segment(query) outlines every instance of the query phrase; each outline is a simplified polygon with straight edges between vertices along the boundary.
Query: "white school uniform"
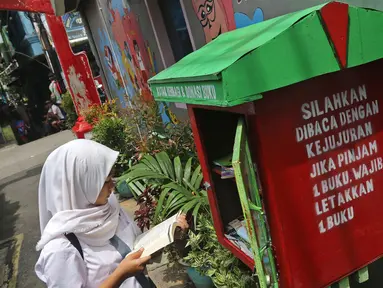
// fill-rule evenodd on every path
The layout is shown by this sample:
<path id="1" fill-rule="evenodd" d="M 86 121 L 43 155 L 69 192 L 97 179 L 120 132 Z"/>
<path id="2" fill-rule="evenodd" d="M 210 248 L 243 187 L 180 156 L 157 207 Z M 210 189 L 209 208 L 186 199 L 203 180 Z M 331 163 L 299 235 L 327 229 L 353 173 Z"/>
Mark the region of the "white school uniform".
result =
<path id="1" fill-rule="evenodd" d="M 100 286 L 117 267 L 122 260 L 120 253 L 110 244 L 100 247 L 92 247 L 80 242 L 84 256 L 84 260 L 75 247 L 69 241 L 66 237 L 62 236 L 51 241 L 45 246 L 41 253 L 35 268 L 37 276 L 49 287 L 67 287 L 80 288 L 84 287 L 95 288 Z M 123 211 L 119 218 L 119 224 L 116 235 L 130 247 L 132 247 L 135 237 L 141 233 L 136 224 Z M 134 277 L 130 277 L 119 287 L 134 288 L 141 288 L 141 286 Z"/>
<path id="2" fill-rule="evenodd" d="M 94 205 L 115 162 L 119 153 L 91 140 L 79 139 L 68 142 L 51 153 L 44 164 L 39 185 L 39 209 L 41 238 L 36 247 L 41 253 L 35 268 L 36 274 L 49 288 L 58 287 L 62 288 L 97 287 L 114 271 L 122 259 L 121 254 L 110 244 L 110 239 L 116 235 L 131 248 L 136 237 L 140 232 L 135 224 L 121 209 L 116 197 L 112 194 L 106 204 L 99 206 Z M 80 254 L 64 235 L 66 233 L 74 233 L 80 242 L 84 256 L 84 260 Z M 121 287 L 142 288 L 134 276 L 124 282 Z"/>

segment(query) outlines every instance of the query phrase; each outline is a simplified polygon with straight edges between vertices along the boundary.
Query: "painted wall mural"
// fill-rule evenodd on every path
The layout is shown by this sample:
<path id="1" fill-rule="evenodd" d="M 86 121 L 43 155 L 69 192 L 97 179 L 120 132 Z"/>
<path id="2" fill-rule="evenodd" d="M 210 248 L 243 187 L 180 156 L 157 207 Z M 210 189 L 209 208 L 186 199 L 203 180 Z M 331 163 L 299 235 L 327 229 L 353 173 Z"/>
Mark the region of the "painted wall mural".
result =
<path id="1" fill-rule="evenodd" d="M 191 0 L 193 4 L 194 11 L 203 29 L 205 35 L 206 43 L 210 42 L 216 38 L 221 34 L 229 31 L 235 29 L 234 23 L 233 12 L 233 8 L 231 4 L 231 0 Z"/>
<path id="2" fill-rule="evenodd" d="M 265 20 L 296 11 L 324 3 L 329 0 L 312 0 L 308 1 L 298 0 L 287 0 L 283 1 L 279 0 L 270 0 L 266 1 L 262 0 L 183 0 L 186 8 L 185 13 L 189 21 L 189 25 L 191 30 L 195 45 L 197 49 L 209 42 L 213 40 L 221 34 L 228 31 L 241 28 L 264 21 Z M 383 10 L 383 1 L 377 0 L 337 0 L 352 5 L 359 5 L 374 9 Z"/>
<path id="3" fill-rule="evenodd" d="M 158 48 L 155 41 L 153 31 L 148 29 L 151 25 L 148 17 L 142 12 L 146 12 L 146 6 L 140 7 L 138 3 L 131 5 L 130 1 L 122 0 L 93 0 L 88 2 L 86 12 L 91 31 L 97 31 L 93 35 L 102 68 L 103 73 L 107 81 L 109 92 L 113 98 L 117 98 L 123 108 L 129 104 L 130 98 L 140 95 L 145 101 L 153 101 L 149 88 L 146 81 L 164 68 L 157 64 Z M 176 118 L 166 103 L 159 103 L 160 111 L 164 123 L 175 122 Z"/>
<path id="4" fill-rule="evenodd" d="M 150 48 L 147 41 L 145 41 L 139 26 L 136 15 L 131 8 L 130 3 L 124 0 L 107 0 L 100 4 L 104 6 L 102 10 L 104 14 L 104 18 L 107 23 L 108 31 L 113 49 L 107 48 L 107 59 L 109 58 L 108 66 L 111 73 L 116 81 L 118 90 L 120 90 L 119 83 L 125 88 L 126 96 L 129 98 L 138 94 L 148 101 L 152 100 L 149 88 L 147 84 L 147 80 L 154 75 L 155 65 L 154 61 L 155 55 L 150 53 Z M 117 69 L 119 70 L 120 77 L 118 77 Z"/>
<path id="5" fill-rule="evenodd" d="M 262 9 L 257 7 L 258 8 L 247 10 L 248 11 L 252 11 L 254 12 L 250 12 L 250 15 L 244 12 L 236 12 L 234 13 L 234 17 L 236 25 L 236 28 L 241 28 L 254 24 L 261 22 L 264 20 L 264 16 L 263 11 Z M 247 2 L 243 4 L 246 4 L 251 1 L 244 0 L 239 0 L 241 1 L 237 1 L 239 5 L 241 5 L 243 1 Z"/>
<path id="6" fill-rule="evenodd" d="M 191 0 L 195 14 L 199 21 L 204 33 L 206 42 L 207 43 L 215 39 L 221 34 L 238 28 L 242 28 L 247 26 L 261 22 L 264 20 L 263 10 L 255 4 L 259 1 L 243 0 Z"/>
<path id="7" fill-rule="evenodd" d="M 114 52 L 112 52 L 113 47 L 108 38 L 107 34 L 104 30 L 98 29 L 98 40 L 97 45 L 99 49 L 100 58 L 102 67 L 104 72 L 104 76 L 106 77 L 109 90 L 113 98 L 117 98 L 119 100 L 121 107 L 126 108 L 128 99 L 127 91 L 122 78 L 121 72 L 118 66 L 117 60 L 115 56 Z"/>
<path id="8" fill-rule="evenodd" d="M 242 28 L 257 23 L 262 22 L 264 18 L 263 10 L 258 6 L 257 1 L 245 0 L 191 0 L 195 15 L 198 19 L 201 27 L 202 27 L 206 43 L 210 42 L 216 38 L 221 34 L 238 28 Z"/>

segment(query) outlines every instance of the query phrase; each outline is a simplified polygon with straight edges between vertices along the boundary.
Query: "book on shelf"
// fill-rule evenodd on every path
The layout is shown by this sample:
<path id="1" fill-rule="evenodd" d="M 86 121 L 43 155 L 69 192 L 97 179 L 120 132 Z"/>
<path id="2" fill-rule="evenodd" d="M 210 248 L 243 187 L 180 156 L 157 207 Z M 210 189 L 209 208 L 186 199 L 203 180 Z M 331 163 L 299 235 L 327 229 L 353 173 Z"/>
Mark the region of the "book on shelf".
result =
<path id="1" fill-rule="evenodd" d="M 245 225 L 245 220 L 242 220 L 236 219 L 232 221 L 227 225 L 236 231 L 238 235 L 248 243 L 250 243 L 250 242 L 246 226 Z"/>
<path id="2" fill-rule="evenodd" d="M 213 162 L 214 165 L 222 167 L 231 167 L 232 165 L 232 154 L 229 154 L 225 156 L 215 160 Z"/>
<path id="3" fill-rule="evenodd" d="M 228 179 L 233 178 L 235 177 L 234 170 L 232 166 L 232 154 L 228 154 L 230 155 L 227 155 L 214 161 L 213 160 L 213 164 L 217 166 L 218 169 L 220 169 L 221 179 Z"/>
<path id="4" fill-rule="evenodd" d="M 242 251 L 248 256 L 253 259 L 254 258 L 252 250 L 250 246 L 250 243 L 246 227 L 245 226 L 244 220 L 241 221 L 240 219 L 236 219 L 232 221 L 227 225 L 225 237 L 229 240 Z"/>

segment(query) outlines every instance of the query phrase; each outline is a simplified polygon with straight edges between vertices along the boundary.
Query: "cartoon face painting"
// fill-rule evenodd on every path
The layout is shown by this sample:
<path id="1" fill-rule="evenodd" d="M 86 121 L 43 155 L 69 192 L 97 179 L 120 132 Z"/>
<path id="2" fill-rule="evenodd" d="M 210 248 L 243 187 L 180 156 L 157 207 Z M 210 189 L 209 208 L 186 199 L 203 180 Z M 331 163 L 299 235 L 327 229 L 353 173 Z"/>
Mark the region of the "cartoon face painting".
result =
<path id="1" fill-rule="evenodd" d="M 224 5 L 222 4 L 222 0 L 192 0 L 194 10 L 197 16 L 204 31 L 205 37 L 207 43 L 213 40 L 223 33 L 229 31 L 227 17 L 225 11 Z"/>

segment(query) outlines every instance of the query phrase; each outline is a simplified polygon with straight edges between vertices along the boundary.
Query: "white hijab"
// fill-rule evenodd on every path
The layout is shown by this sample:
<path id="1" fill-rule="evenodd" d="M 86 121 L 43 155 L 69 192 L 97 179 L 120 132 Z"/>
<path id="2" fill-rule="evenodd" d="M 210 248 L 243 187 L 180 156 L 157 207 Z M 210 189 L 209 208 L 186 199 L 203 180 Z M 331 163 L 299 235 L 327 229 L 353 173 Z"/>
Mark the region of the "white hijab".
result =
<path id="1" fill-rule="evenodd" d="M 48 156 L 43 168 L 39 186 L 39 207 L 41 238 L 36 247 L 40 251 L 49 241 L 66 233 L 73 233 L 83 242 L 92 246 L 103 246 L 115 235 L 118 224 L 119 212 L 119 205 L 116 198 L 112 193 L 107 204 L 102 206 L 93 206 L 117 158 L 119 153 L 93 141 L 87 140 L 74 140 L 56 149 Z"/>

